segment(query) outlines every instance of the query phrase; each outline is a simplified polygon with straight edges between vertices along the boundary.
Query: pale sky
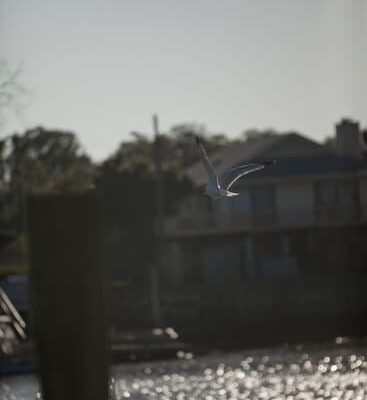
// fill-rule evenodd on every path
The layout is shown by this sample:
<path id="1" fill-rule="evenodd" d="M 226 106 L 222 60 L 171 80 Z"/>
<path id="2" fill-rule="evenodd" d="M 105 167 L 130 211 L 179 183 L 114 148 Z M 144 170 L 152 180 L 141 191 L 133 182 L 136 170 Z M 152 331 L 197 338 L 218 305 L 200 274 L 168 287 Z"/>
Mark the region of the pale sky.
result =
<path id="1" fill-rule="evenodd" d="M 8 61 L 10 65 L 23 64 L 22 81 L 31 91 L 30 105 L 20 114 L 8 115 L 7 122 L 2 128 L 1 136 L 38 125 L 71 130 L 78 134 L 84 147 L 97 161 L 114 151 L 121 140 L 126 139 L 131 130 L 151 133 L 151 114 L 159 113 L 162 131 L 175 124 L 186 122 L 204 123 L 209 131 L 220 132 L 233 136 L 248 128 L 274 128 L 280 130 L 295 130 L 319 140 L 333 133 L 335 123 L 342 117 L 352 117 L 367 127 L 367 1 L 361 0 L 246 0 L 33 0 L 0 0 L 0 58 Z"/>

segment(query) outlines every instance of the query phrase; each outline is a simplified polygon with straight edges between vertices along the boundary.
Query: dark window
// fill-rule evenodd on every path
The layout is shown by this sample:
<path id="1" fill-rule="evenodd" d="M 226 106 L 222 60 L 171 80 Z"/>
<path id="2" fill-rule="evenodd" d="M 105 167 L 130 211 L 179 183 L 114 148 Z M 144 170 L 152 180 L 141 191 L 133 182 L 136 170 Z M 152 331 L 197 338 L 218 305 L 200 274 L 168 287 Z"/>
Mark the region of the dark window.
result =
<path id="1" fill-rule="evenodd" d="M 358 188 L 356 180 L 344 180 L 338 181 L 334 181 L 320 181 L 315 183 L 315 206 L 316 216 L 319 220 L 348 219 L 358 217 Z"/>

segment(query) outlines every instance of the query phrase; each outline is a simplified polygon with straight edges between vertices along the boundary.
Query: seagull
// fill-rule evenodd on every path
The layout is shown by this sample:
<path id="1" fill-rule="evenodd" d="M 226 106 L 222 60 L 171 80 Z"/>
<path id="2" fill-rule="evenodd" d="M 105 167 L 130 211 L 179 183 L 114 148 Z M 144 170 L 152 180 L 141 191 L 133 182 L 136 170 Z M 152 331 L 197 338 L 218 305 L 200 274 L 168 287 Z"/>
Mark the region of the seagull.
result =
<path id="1" fill-rule="evenodd" d="M 262 169 L 266 166 L 275 164 L 275 160 L 264 161 L 260 163 L 254 163 L 238 166 L 230 169 L 224 172 L 221 177 L 218 177 L 207 154 L 205 149 L 202 144 L 199 136 L 195 135 L 196 141 L 199 151 L 201 160 L 208 175 L 209 180 L 206 186 L 206 194 L 212 198 L 217 199 L 225 197 L 232 197 L 240 195 L 238 193 L 230 191 L 235 182 L 245 175 Z"/>

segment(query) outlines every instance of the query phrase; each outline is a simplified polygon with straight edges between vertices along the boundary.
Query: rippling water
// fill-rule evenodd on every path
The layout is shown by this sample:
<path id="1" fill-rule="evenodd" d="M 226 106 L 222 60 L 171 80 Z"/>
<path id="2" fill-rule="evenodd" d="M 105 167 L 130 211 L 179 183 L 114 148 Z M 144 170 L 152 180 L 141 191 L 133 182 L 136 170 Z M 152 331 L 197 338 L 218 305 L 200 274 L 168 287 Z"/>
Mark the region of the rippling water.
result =
<path id="1" fill-rule="evenodd" d="M 196 358 L 188 354 L 181 360 L 120 365 L 113 368 L 110 388 L 113 399 L 203 399 L 207 400 L 226 399 L 259 399 L 263 400 L 278 399 L 290 400 L 297 399 L 347 399 L 360 400 L 367 399 L 367 346 L 337 346 L 324 345 L 314 346 L 281 347 L 210 355 Z M 35 376 L 20 376 L 0 379 L 0 400 L 40 399 L 38 382 Z"/>

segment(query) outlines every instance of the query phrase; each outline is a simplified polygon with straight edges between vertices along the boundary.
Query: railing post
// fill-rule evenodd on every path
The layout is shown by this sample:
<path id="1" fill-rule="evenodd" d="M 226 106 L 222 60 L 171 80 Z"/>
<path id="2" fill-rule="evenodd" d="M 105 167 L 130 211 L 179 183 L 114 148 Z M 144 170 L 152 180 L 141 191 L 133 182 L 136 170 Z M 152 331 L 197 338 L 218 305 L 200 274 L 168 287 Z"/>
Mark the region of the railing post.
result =
<path id="1" fill-rule="evenodd" d="M 108 396 L 108 358 L 106 344 L 106 329 L 103 294 L 101 213 L 100 201 L 93 193 L 79 195 L 47 195 L 32 197 L 28 200 L 28 215 L 30 239 L 31 267 L 31 297 L 33 301 L 33 313 L 37 338 L 43 396 L 47 400 L 106 400 Z"/>

